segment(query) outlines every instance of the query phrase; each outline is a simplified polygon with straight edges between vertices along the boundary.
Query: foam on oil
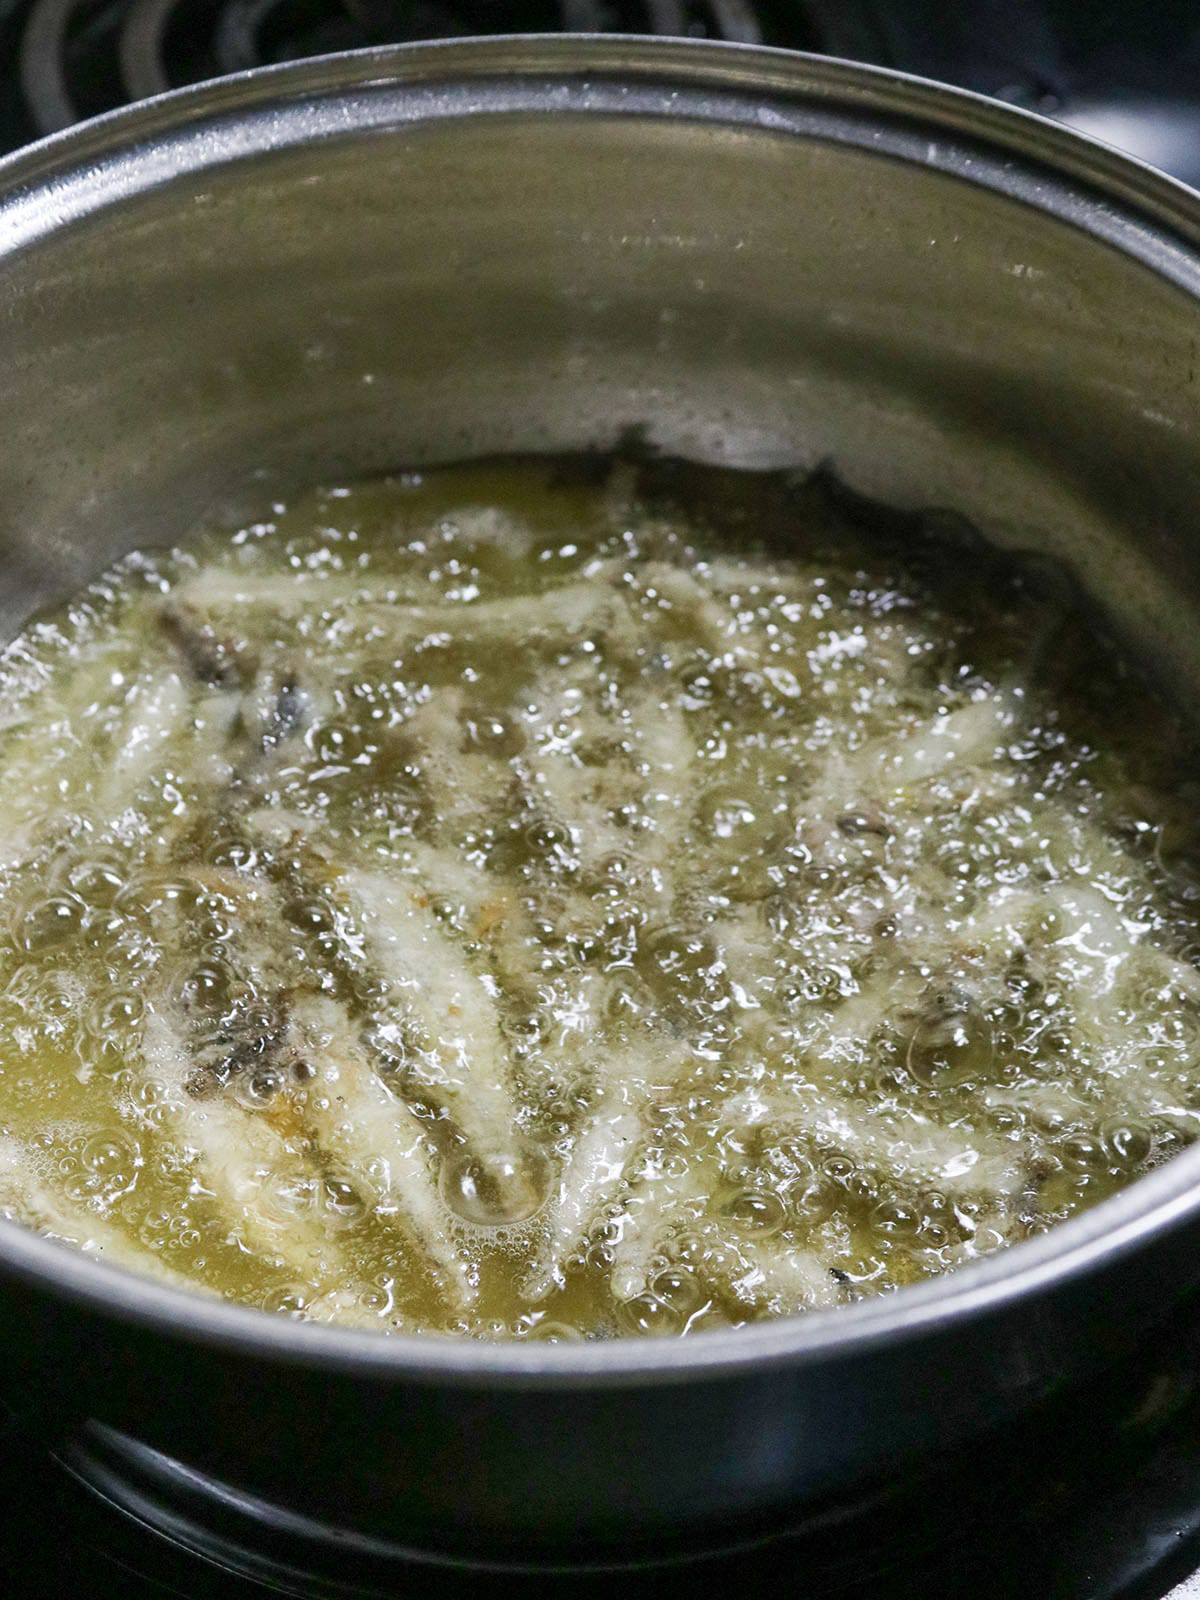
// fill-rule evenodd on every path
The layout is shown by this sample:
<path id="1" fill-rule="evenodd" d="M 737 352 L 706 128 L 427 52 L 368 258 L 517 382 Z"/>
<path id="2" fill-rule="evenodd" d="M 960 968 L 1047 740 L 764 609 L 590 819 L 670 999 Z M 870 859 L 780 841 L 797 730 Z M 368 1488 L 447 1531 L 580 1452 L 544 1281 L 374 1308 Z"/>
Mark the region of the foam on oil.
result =
<path id="1" fill-rule="evenodd" d="M 1200 871 L 1181 726 L 1095 628 L 1066 575 L 1042 560 L 1000 557 L 945 520 L 876 519 L 830 486 L 658 465 L 599 474 L 592 463 L 504 463 L 316 491 L 238 531 L 210 530 L 175 552 L 135 554 L 60 611 L 34 620 L 3 656 L 0 722 L 0 1204 L 20 1220 L 113 1261 L 282 1313 L 367 1327 L 554 1339 L 685 1332 L 845 1302 L 934 1274 L 1040 1231 L 1114 1191 L 1191 1140 L 1200 1108 Z"/>

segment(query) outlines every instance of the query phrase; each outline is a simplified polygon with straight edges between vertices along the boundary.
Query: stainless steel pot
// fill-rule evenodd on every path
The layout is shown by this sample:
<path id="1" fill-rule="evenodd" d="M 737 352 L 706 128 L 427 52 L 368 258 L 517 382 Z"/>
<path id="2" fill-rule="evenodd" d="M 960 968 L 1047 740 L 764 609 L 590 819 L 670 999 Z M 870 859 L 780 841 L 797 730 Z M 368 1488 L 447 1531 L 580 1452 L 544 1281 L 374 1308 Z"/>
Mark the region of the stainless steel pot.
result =
<path id="1" fill-rule="evenodd" d="M 385 50 L 248 75 L 139 106 L 33 148 L 0 165 L 0 515 L 5 626 L 133 545 L 169 541 L 206 512 L 268 497 L 273 487 L 473 454 L 604 447 L 633 425 L 671 452 L 747 465 L 832 463 L 855 488 L 901 505 L 953 505 L 998 539 L 1065 552 L 1138 645 L 1181 685 L 1196 679 L 1200 200 L 1166 179 L 1032 116 L 895 75 L 765 50 L 562 37 Z M 500 1347 L 332 1331 L 188 1296 L 125 1275 L 6 1224 L 0 1226 L 0 1341 L 13 1395 L 73 1430 L 70 1460 L 138 1514 L 235 1557 L 246 1526 L 276 1541 L 279 1561 L 340 1550 L 386 1565 L 406 1545 L 518 1557 L 694 1544 L 818 1507 L 1029 1404 L 1114 1351 L 1200 1274 L 1200 1149 L 1048 1236 L 946 1279 L 873 1304 L 691 1341 Z"/>

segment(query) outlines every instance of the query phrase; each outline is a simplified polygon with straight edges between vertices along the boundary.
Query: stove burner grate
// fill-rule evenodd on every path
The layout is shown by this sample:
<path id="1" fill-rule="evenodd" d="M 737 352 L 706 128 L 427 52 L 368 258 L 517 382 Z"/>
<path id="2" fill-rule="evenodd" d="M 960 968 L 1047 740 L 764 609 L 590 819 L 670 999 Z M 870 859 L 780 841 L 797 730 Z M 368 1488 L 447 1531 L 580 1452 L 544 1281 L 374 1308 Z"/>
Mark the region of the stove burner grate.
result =
<path id="1" fill-rule="evenodd" d="M 1160 1600 L 1197 1565 L 1200 1528 L 1200 1308 L 1194 1295 L 1141 1348 L 1075 1390 L 1056 1395 L 942 1460 L 894 1471 L 862 1499 L 831 1507 L 793 1530 L 744 1530 L 743 1544 L 705 1554 L 690 1545 L 609 1551 L 604 1559 L 530 1569 L 503 1551 L 491 1562 L 354 1534 L 283 1509 L 208 1477 L 103 1426 L 87 1425 L 60 1443 L 53 1463 L 14 1419 L 0 1454 L 0 1493 L 9 1515 L 0 1531 L 0 1565 L 10 1575 L 22 1549 L 40 1569 L 37 1582 L 11 1585 L 26 1600 L 49 1600 L 70 1587 L 123 1600 L 173 1593 L 196 1600 L 229 1600 L 270 1590 L 317 1600 L 381 1600 L 388 1594 L 474 1600 L 485 1582 L 511 1586 L 523 1576 L 545 1600 L 598 1600 L 618 1582 L 627 1600 L 649 1600 L 694 1589 L 751 1592 L 788 1582 L 814 1600 L 1010 1600 L 1017 1592 L 1066 1600 Z M 26 1530 L 48 1516 L 61 1537 L 30 1543 Z"/>
<path id="2" fill-rule="evenodd" d="M 803 15 L 805 6 L 760 4 L 757 0 L 307 0 L 31 0 L 0 0 L 0 51 L 9 37 L 17 52 L 28 138 L 62 129 L 87 116 L 208 77 L 339 50 L 390 43 L 506 32 L 618 32 L 706 38 L 745 43 L 819 44 Z"/>

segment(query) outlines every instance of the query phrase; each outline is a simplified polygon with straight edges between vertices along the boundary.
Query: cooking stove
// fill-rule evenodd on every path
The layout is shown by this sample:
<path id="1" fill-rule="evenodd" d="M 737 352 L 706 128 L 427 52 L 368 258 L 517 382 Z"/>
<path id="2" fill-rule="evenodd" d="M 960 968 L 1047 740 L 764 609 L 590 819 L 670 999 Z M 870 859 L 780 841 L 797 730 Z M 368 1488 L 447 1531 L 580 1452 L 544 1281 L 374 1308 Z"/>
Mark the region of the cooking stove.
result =
<path id="1" fill-rule="evenodd" d="M 1200 186 L 1200 10 L 1189 0 L 1130 5 L 1120 0 L 977 0 L 958 6 L 939 0 L 0 0 L 0 150 L 11 149 L 114 106 L 223 73 L 357 46 L 497 32 L 602 31 L 701 37 L 841 55 L 959 84 L 1053 116 Z M 782 1588 L 802 1600 L 1013 1600 L 1200 1600 L 1200 1296 L 1193 1296 L 1121 1365 L 919 1478 L 900 1472 L 869 1499 L 807 1527 L 685 1565 L 611 1573 L 531 1574 L 538 1595 L 665 1595 L 711 1584 L 733 1592 Z M 514 1577 L 361 1556 L 321 1568 L 298 1535 L 269 1525 L 250 1506 L 232 1510 L 220 1526 L 190 1512 L 186 1495 L 170 1508 L 139 1497 L 127 1478 L 106 1477 L 105 1449 L 85 1436 L 46 1445 L 0 1406 L 0 1594 L 20 1600 L 75 1594 L 86 1600 L 142 1600 L 173 1594 L 195 1600 L 241 1600 L 268 1590 L 326 1596 L 473 1597 Z"/>
<path id="2" fill-rule="evenodd" d="M 468 1600 L 521 1583 L 546 1600 L 598 1600 L 617 1591 L 634 1600 L 707 1592 L 783 1592 L 800 1600 L 965 1600 L 1193 1600 L 1200 1595 L 1200 1295 L 1183 1303 L 1141 1348 L 1113 1369 L 916 1477 L 900 1473 L 871 1496 L 799 1531 L 784 1531 L 725 1553 L 648 1568 L 560 1573 L 471 1570 L 363 1553 L 330 1557 L 295 1532 L 242 1506 L 215 1520 L 209 1503 L 195 1515 L 185 1488 L 168 1504 L 123 1472 L 106 1479 L 104 1441 L 81 1436 L 50 1450 L 11 1421 L 0 1440 L 0 1586 L 13 1600 L 55 1600 L 68 1593 L 90 1600 L 146 1600 L 175 1594 L 193 1600 L 248 1600 L 267 1591 L 345 1600 L 401 1595 L 407 1600 Z M 150 1530 L 149 1521 L 173 1528 L 174 1541 Z"/>

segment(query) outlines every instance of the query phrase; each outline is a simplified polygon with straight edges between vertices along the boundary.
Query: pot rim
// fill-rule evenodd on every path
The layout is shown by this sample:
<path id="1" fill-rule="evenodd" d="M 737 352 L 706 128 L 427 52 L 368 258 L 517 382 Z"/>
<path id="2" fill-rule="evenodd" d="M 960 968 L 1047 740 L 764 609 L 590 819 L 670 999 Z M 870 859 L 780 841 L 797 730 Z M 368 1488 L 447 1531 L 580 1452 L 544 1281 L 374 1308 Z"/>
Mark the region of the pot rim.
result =
<path id="1" fill-rule="evenodd" d="M 1164 174 L 1074 130 L 983 96 L 878 67 L 764 47 L 619 35 L 553 34 L 436 41 L 327 55 L 192 85 L 96 118 L 0 159 L 0 256 L 34 245 L 94 211 L 124 202 L 187 171 L 255 157 L 347 131 L 346 101 L 361 115 L 349 130 L 503 113 L 676 115 L 864 146 L 998 190 L 1096 235 L 1200 297 L 1200 195 Z M 253 1359 L 342 1370 L 364 1378 L 468 1386 L 597 1386 L 689 1381 L 845 1359 L 878 1344 L 934 1335 L 965 1319 L 1003 1311 L 1107 1267 L 1200 1215 L 1200 1149 L 1198 1144 L 1086 1213 L 981 1261 L 887 1296 L 687 1340 L 630 1339 L 558 1346 L 515 1341 L 491 1344 L 445 1335 L 389 1335 L 295 1321 L 156 1282 L 0 1218 L 0 1271 L 107 1318 Z"/>

